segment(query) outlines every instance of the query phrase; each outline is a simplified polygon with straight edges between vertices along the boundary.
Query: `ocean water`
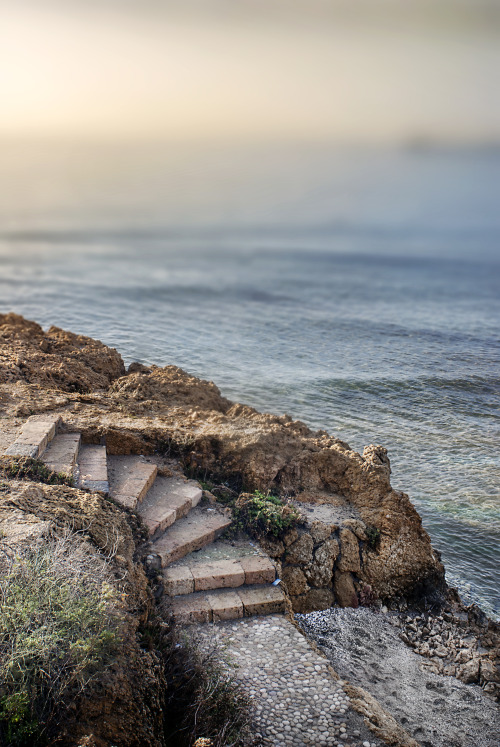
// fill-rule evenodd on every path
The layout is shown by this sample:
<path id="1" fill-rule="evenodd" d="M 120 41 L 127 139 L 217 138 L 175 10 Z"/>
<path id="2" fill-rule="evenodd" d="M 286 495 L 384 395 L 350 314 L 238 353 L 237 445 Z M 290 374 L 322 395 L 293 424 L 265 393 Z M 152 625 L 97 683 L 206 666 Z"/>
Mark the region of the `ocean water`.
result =
<path id="1" fill-rule="evenodd" d="M 500 389 L 500 152 L 490 149 L 390 149 L 264 146 L 241 148 L 225 146 L 29 146 L 12 144 L 0 152 L 0 311 L 18 312 L 47 326 L 54 324 L 98 338 L 120 350 L 126 362 L 173 363 L 201 377 L 214 380 L 226 396 L 270 412 L 284 412 L 338 436 L 360 451 L 369 443 L 383 443 L 390 452 L 393 486 L 409 493 L 446 565 L 448 579 L 468 601 L 477 601 L 488 613 L 499 617 L 500 513 L 499 401 Z"/>

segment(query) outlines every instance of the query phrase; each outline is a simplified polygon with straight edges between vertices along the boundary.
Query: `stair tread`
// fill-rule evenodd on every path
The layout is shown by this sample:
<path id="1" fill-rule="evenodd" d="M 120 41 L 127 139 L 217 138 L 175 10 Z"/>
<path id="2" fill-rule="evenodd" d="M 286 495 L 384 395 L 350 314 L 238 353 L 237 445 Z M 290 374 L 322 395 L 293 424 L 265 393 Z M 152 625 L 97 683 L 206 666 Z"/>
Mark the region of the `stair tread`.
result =
<path id="1" fill-rule="evenodd" d="M 136 509 L 137 504 L 141 502 L 155 481 L 157 470 L 157 465 L 147 461 L 143 456 L 129 455 L 123 456 L 111 456 L 108 460 L 109 491 L 112 498 L 126 508 Z"/>
<path id="2" fill-rule="evenodd" d="M 31 416 L 23 425 L 20 432 L 11 446 L 6 450 L 5 454 L 9 456 L 25 456 L 34 458 L 38 458 L 44 451 L 48 444 L 54 438 L 62 418 L 58 415 L 51 414 L 49 415 L 41 415 Z"/>
<path id="3" fill-rule="evenodd" d="M 271 585 L 255 585 L 229 590 L 216 590 L 200 592 L 174 597 L 172 601 L 172 608 L 173 614 L 177 621 L 183 623 L 206 622 L 216 622 L 220 620 L 235 619 L 245 616 L 280 613 L 286 610 L 285 596 L 281 588 Z"/>
<path id="4" fill-rule="evenodd" d="M 46 466 L 55 472 L 71 476 L 75 468 L 80 446 L 81 436 L 79 433 L 58 433 L 53 439 L 42 454 L 41 459 Z"/>
<path id="5" fill-rule="evenodd" d="M 180 559 L 189 553 L 200 549 L 205 545 L 211 542 L 226 528 L 231 524 L 231 520 L 213 509 L 197 508 L 191 510 L 187 516 L 177 521 L 157 540 L 152 545 L 152 552 L 161 556 L 163 566 Z"/>
<path id="6" fill-rule="evenodd" d="M 143 500 L 137 507 L 137 511 L 149 529 L 151 536 L 160 531 L 164 530 L 183 517 L 198 504 L 202 496 L 202 490 L 196 482 L 185 480 L 181 477 L 170 477 L 158 476 Z"/>
<path id="7" fill-rule="evenodd" d="M 109 493 L 109 489 L 106 446 L 102 445 L 93 445 L 87 444 L 81 446 L 78 461 L 78 474 L 77 487 L 81 489 L 92 490 L 99 492 Z"/>

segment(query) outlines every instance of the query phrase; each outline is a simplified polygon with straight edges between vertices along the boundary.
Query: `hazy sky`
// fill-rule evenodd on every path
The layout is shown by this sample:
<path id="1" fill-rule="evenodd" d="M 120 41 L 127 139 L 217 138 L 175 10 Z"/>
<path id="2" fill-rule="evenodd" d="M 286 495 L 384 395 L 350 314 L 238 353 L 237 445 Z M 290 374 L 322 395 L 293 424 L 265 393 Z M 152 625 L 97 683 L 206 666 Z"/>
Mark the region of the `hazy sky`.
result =
<path id="1" fill-rule="evenodd" d="M 176 138 L 273 138 L 396 140 L 418 137 L 460 140 L 500 140 L 500 98 L 497 91 L 500 63 L 499 0 L 221 0 L 0 0 L 0 133 L 7 135 Z"/>

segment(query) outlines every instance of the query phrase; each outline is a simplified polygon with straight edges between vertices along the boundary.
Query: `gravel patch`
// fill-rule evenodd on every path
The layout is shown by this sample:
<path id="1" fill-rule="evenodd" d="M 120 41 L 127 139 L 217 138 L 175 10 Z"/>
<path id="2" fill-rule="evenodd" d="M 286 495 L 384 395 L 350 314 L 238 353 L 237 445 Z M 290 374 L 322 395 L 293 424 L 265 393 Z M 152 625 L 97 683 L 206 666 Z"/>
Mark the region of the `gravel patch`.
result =
<path id="1" fill-rule="evenodd" d="M 296 616 L 296 620 L 326 655 L 337 673 L 352 684 L 364 688 L 381 704 L 422 747 L 500 747 L 500 719 L 497 704 L 482 692 L 478 686 L 464 684 L 452 676 L 442 676 L 428 671 L 426 659 L 416 653 L 401 640 L 398 615 L 381 613 L 364 608 L 354 609 L 333 609 Z"/>

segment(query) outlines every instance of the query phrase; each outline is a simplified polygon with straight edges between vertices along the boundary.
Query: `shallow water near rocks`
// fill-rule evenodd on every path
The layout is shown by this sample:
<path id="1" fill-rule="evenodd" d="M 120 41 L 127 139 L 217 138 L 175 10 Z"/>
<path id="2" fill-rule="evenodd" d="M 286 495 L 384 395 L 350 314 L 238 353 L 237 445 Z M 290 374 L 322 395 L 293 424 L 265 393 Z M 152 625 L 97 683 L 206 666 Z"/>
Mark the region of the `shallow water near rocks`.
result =
<path id="1" fill-rule="evenodd" d="M 446 566 L 449 579 L 468 601 L 477 601 L 489 614 L 500 615 L 500 478 L 499 433 L 500 358 L 499 169 L 499 151 L 450 150 L 427 153 L 378 149 L 261 149 L 242 153 L 227 149 L 86 150 L 12 149 L 0 152 L 5 187 L 0 204 L 0 312 L 15 311 L 46 326 L 53 324 L 98 338 L 120 350 L 126 361 L 176 365 L 217 383 L 224 395 L 268 412 L 285 413 L 339 436 L 357 450 L 372 442 L 389 448 L 395 487 L 409 492 Z"/>

